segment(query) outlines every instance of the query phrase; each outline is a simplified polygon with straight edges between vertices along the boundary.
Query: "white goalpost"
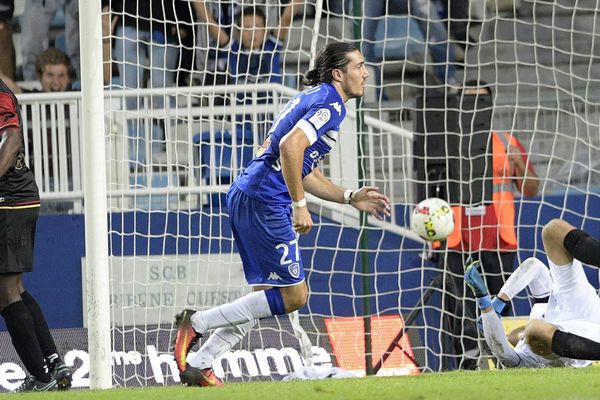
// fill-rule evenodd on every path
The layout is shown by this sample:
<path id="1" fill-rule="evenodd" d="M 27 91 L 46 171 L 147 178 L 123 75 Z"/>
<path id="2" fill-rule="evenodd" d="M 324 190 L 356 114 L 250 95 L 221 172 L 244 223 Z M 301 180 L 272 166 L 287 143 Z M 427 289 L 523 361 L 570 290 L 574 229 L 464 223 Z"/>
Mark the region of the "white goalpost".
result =
<path id="1" fill-rule="evenodd" d="M 174 316 L 184 308 L 204 309 L 232 301 L 249 291 L 229 225 L 224 193 L 262 144 L 277 113 L 294 94 L 303 89 L 302 78 L 322 45 L 331 41 L 350 40 L 364 52 L 370 73 L 364 100 L 346 104 L 349 112 L 340 132 L 340 142 L 320 167 L 335 183 L 348 187 L 377 186 L 393 200 L 392 217 L 383 223 L 366 217 L 351 207 L 308 198 L 315 228 L 299 240 L 310 293 L 309 304 L 296 315 L 261 320 L 240 344 L 214 361 L 213 372 L 226 382 L 277 379 L 309 367 L 319 371 L 338 366 L 355 374 L 408 375 L 458 368 L 461 356 L 454 344 L 471 333 L 456 333 L 455 325 L 472 316 L 456 315 L 450 305 L 444 247 L 434 248 L 409 230 L 411 210 L 438 181 L 460 187 L 461 194 L 473 190 L 472 182 L 488 177 L 459 175 L 492 154 L 475 154 L 470 143 L 476 128 L 449 129 L 448 114 L 468 115 L 459 100 L 446 108 L 420 100 L 434 92 L 448 102 L 468 80 L 485 81 L 494 89 L 489 110 L 489 131 L 506 132 L 522 141 L 540 181 L 539 193 L 531 198 L 515 193 L 516 263 L 530 256 L 546 257 L 540 238 L 542 226 L 552 218 L 561 217 L 597 236 L 600 229 L 600 106 L 599 75 L 592 66 L 597 49 L 597 2 L 521 0 L 504 9 L 501 2 L 472 1 L 464 17 L 453 10 L 416 11 L 417 1 L 407 1 L 407 7 L 377 9 L 370 1 L 309 1 L 293 16 L 287 37 L 273 48 L 264 43 L 259 49 L 237 51 L 230 45 L 217 45 L 207 23 L 198 19 L 193 0 L 175 0 L 164 24 L 155 15 L 138 21 L 137 31 L 129 25 L 133 16 L 109 2 L 110 11 L 100 11 L 100 1 L 80 3 L 82 64 L 81 97 L 83 170 L 68 173 L 82 177 L 86 231 L 84 323 L 89 335 L 89 385 L 93 388 L 122 387 L 180 383 L 171 348 L 175 333 Z M 288 2 L 276 0 L 219 2 L 206 0 L 208 8 L 221 28 L 237 39 L 247 5 L 258 3 L 265 12 L 266 31 L 276 31 Z M 439 178 L 417 168 L 432 165 L 457 166 L 451 177 Z M 525 315 L 531 306 L 525 295 L 513 302 L 516 315 Z M 440 149 L 418 148 L 435 134 L 444 136 Z M 473 357 L 481 368 L 489 366 L 483 348 L 478 347 Z M 103 64 L 113 73 L 102 90 Z M 114 23 L 100 36 L 102 16 Z M 37 103 L 24 99 L 24 112 L 32 112 Z M 440 39 L 439 28 L 446 29 L 446 40 Z M 452 154 L 451 141 L 461 150 Z M 482 194 L 471 202 L 483 204 Z M 468 33 L 461 39 L 459 25 Z M 42 188 L 42 196 L 55 196 Z"/>
<path id="2" fill-rule="evenodd" d="M 102 38 L 100 1 L 80 6 L 80 23 L 87 28 L 81 30 L 82 90 L 83 97 L 82 112 L 83 132 L 87 133 L 83 138 L 83 163 L 85 182 L 84 192 L 86 239 L 86 280 L 87 315 L 92 316 L 87 320 L 90 363 L 90 389 L 104 389 L 112 387 L 111 351 L 110 330 L 110 318 L 108 254 L 108 247 L 106 217 L 107 198 L 106 183 L 104 125 L 104 106 L 102 74 Z"/>

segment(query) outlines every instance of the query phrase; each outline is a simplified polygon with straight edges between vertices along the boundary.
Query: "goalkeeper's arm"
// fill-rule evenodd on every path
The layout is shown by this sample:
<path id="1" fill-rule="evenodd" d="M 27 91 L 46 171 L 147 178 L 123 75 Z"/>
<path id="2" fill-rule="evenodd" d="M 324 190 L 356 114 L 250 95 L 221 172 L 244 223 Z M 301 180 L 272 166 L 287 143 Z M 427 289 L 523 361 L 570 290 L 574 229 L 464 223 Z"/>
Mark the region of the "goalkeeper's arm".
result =
<path id="1" fill-rule="evenodd" d="M 482 311 L 482 321 L 485 340 L 493 355 L 496 356 L 503 366 L 510 368 L 523 366 L 519 355 L 518 354 L 509 343 L 504 330 L 503 325 L 499 316 L 491 306 Z"/>
<path id="2" fill-rule="evenodd" d="M 500 315 L 507 308 L 511 299 L 527 287 L 534 298 L 539 299 L 547 298 L 551 289 L 551 279 L 549 270 L 541 261 L 532 257 L 525 260 L 511 275 L 500 291 L 497 298 L 492 299 L 491 306 L 482 310 L 481 322 L 482 322 L 485 340 L 493 354 L 497 357 L 504 366 L 509 367 L 516 367 L 521 366 L 521 359 L 509 343 L 507 339 L 501 322 Z"/>

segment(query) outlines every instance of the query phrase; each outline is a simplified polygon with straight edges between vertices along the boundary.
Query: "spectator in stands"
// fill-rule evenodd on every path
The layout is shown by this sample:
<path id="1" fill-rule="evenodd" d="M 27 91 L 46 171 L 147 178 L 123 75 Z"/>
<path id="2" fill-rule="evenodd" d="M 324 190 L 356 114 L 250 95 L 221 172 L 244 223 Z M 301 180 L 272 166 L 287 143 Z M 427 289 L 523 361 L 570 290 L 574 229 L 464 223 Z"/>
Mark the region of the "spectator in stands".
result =
<path id="1" fill-rule="evenodd" d="M 282 83 L 281 59 L 282 43 L 287 36 L 294 14 L 302 8 L 304 2 L 294 0 L 283 9 L 278 27 L 271 32 L 267 32 L 267 19 L 264 9 L 259 6 L 246 6 L 236 16 L 235 26 L 239 28 L 239 32 L 229 33 L 216 22 L 204 1 L 195 1 L 196 12 L 200 20 L 207 23 L 210 36 L 214 39 L 219 48 L 227 50 L 228 57 L 227 66 L 227 77 L 224 83 L 235 84 L 269 83 Z M 245 151 L 239 151 L 238 159 L 239 165 L 244 166 L 251 160 L 254 137 L 252 126 L 253 116 L 238 115 L 235 127 L 238 142 Z M 239 92 L 236 102 L 241 105 L 249 102 L 251 97 Z M 269 95 L 263 92 L 258 94 L 258 101 L 267 103 Z M 202 164 L 208 164 L 208 153 L 206 149 L 201 157 Z M 225 179 L 231 179 L 230 175 Z M 265 123 L 264 128 L 268 129 Z"/>
<path id="2" fill-rule="evenodd" d="M 112 80 L 112 45 L 111 36 L 115 29 L 118 18 L 110 13 L 110 9 L 108 5 L 104 5 L 102 8 L 102 32 L 103 54 L 103 83 L 108 86 Z"/>
<path id="3" fill-rule="evenodd" d="M 470 1 L 461 1 L 441 0 L 439 4 L 444 8 L 448 18 L 447 29 L 456 43 L 464 49 L 469 45 L 477 42 L 470 35 L 469 31 L 470 21 Z"/>
<path id="4" fill-rule="evenodd" d="M 103 0 L 102 4 L 105 10 L 110 6 L 111 11 L 118 20 L 114 24 L 114 59 L 117 64 L 122 83 L 125 88 L 141 88 L 146 87 L 145 71 L 149 71 L 149 88 L 162 88 L 174 86 L 178 64 L 180 49 L 178 30 L 178 23 L 191 22 L 192 15 L 189 2 L 185 2 L 173 0 L 156 0 L 140 2 L 136 0 Z M 156 96 L 154 107 L 161 108 L 164 104 L 164 98 Z M 133 99 L 127 103 L 129 108 L 134 108 L 137 102 Z"/>
<path id="5" fill-rule="evenodd" d="M 203 76 L 203 85 L 221 85 L 227 83 L 227 69 L 229 54 L 228 49 L 219 44 L 219 38 L 214 35 L 215 28 L 208 25 L 208 20 L 229 36 L 233 35 L 236 23 L 234 18 L 240 14 L 244 5 L 264 6 L 267 11 L 267 26 L 275 26 L 272 20 L 275 15 L 279 16 L 280 0 L 258 0 L 254 1 L 246 0 L 241 0 L 234 2 L 226 2 L 211 0 L 206 0 L 199 4 L 195 4 L 196 14 L 199 20 L 207 25 L 198 30 L 198 36 L 195 46 L 200 49 L 206 50 L 201 54 L 196 55 L 196 66 L 197 70 L 202 72 Z M 274 3 L 278 4 L 267 8 L 267 3 Z M 276 8 L 277 12 L 269 12 L 271 8 Z M 223 103 L 221 99 L 220 104 Z"/>
<path id="6" fill-rule="evenodd" d="M 51 23 L 58 9 L 64 2 L 65 26 L 65 50 L 71 61 L 75 79 L 79 79 L 80 75 L 80 70 L 79 27 L 78 23 L 79 15 L 78 0 L 27 0 L 22 19 L 22 25 L 21 34 L 22 42 L 23 76 L 24 80 L 36 81 L 36 62 L 37 58 L 48 46 L 48 40 Z"/>
<path id="7" fill-rule="evenodd" d="M 376 38 L 377 23 L 385 23 L 382 17 L 391 13 L 398 13 L 407 14 L 416 19 L 425 37 L 433 64 L 433 73 L 440 83 L 453 85 L 457 83 L 456 78 L 455 52 L 454 45 L 449 41 L 447 28 L 441 20 L 439 11 L 434 1 L 427 0 L 387 0 L 383 1 L 375 1 L 363 2 L 363 33 L 365 56 L 368 60 L 373 61 L 373 43 L 377 40 L 386 40 L 382 38 Z"/>
<path id="8" fill-rule="evenodd" d="M 264 10 L 258 6 L 245 6 L 236 17 L 236 26 L 240 28 L 239 34 L 233 35 L 220 26 L 209 13 L 204 0 L 194 2 L 198 17 L 202 22 L 207 22 L 210 35 L 217 43 L 220 48 L 228 47 L 228 72 L 229 82 L 239 84 L 262 82 L 271 82 L 282 83 L 280 56 L 283 42 L 287 36 L 294 15 L 301 7 L 303 3 L 297 0 L 292 1 L 283 11 L 278 28 L 272 32 L 268 33 L 266 28 L 267 20 Z"/>
<path id="9" fill-rule="evenodd" d="M 35 66 L 36 73 L 41 85 L 41 92 L 61 92 L 71 90 L 71 79 L 69 74 L 71 66 L 70 60 L 68 56 L 56 48 L 49 48 L 39 55 L 36 61 Z M 0 79 L 15 93 L 40 92 L 36 89 L 31 90 L 25 89 L 17 85 L 14 81 L 4 74 L 0 73 Z"/>
<path id="10" fill-rule="evenodd" d="M 14 7 L 14 0 L 0 0 L 0 54 L 2 55 L 0 58 L 0 73 L 2 73 L 9 78 L 13 80 L 15 79 L 15 52 L 12 37 L 12 31 L 11 22 L 13 17 Z"/>
<path id="11" fill-rule="evenodd" d="M 447 248 L 446 265 L 447 308 L 453 317 L 457 318 L 452 325 L 452 332 L 455 336 L 455 351 L 457 355 L 467 355 L 461 366 L 465 368 L 474 367 L 474 360 L 467 357 L 477 355 L 477 343 L 472 339 L 478 337 L 475 325 L 475 303 L 470 295 L 465 299 L 463 268 L 468 257 L 481 261 L 487 286 L 492 294 L 497 294 L 513 270 L 518 246 L 515 227 L 515 209 L 513 187 L 525 196 L 534 196 L 538 193 L 539 183 L 533 165 L 529 162 L 525 148 L 516 137 L 507 132 L 492 132 L 493 172 L 493 202 L 487 206 L 467 209 L 457 206 L 453 207 L 455 218 L 455 228 L 446 241 Z M 486 83 L 479 81 L 466 81 L 462 96 L 492 95 L 491 89 Z"/>
<path id="12" fill-rule="evenodd" d="M 190 2 L 175 0 L 153 0 L 149 1 L 127 0 L 102 0 L 102 5 L 105 12 L 109 7 L 113 16 L 117 18 L 114 28 L 114 43 L 113 60 L 117 63 L 122 86 L 127 89 L 134 89 L 147 87 L 155 89 L 175 86 L 181 49 L 179 29 L 181 24 L 192 21 L 192 9 Z M 152 155 L 164 151 L 164 122 L 160 120 L 152 120 L 151 137 L 146 137 L 146 128 L 143 121 L 129 120 L 127 130 L 129 138 L 130 159 L 133 169 L 145 165 L 149 159 L 146 155 L 146 142 L 151 140 Z M 156 95 L 151 97 L 151 107 L 159 109 L 165 107 L 166 95 Z M 128 96 L 126 100 L 126 109 L 133 109 L 143 106 L 138 96 Z M 149 79 L 145 74 L 149 72 Z"/>

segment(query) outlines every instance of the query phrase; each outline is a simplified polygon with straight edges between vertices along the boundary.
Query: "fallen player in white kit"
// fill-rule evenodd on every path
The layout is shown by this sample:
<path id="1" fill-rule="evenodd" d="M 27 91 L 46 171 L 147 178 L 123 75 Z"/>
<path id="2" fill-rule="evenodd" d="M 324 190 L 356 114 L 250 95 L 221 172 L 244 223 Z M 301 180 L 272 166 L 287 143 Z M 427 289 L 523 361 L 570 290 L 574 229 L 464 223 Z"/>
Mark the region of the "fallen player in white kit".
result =
<path id="1" fill-rule="evenodd" d="M 529 258 L 519 266 L 507 281 L 496 298 L 491 299 L 483 279 L 477 269 L 479 261 L 470 262 L 465 268 L 465 281 L 475 294 L 480 309 L 485 340 L 493 354 L 506 367 L 553 367 L 560 366 L 583 367 L 600 358 L 600 299 L 594 288 L 587 280 L 581 262 L 596 266 L 600 266 L 600 241 L 562 220 L 554 219 L 543 228 L 542 237 L 549 263 L 550 270 L 539 259 Z M 513 297 L 526 287 L 536 299 L 548 297 L 548 303 L 535 303 L 522 337 L 513 349 L 506 336 L 499 316 Z"/>

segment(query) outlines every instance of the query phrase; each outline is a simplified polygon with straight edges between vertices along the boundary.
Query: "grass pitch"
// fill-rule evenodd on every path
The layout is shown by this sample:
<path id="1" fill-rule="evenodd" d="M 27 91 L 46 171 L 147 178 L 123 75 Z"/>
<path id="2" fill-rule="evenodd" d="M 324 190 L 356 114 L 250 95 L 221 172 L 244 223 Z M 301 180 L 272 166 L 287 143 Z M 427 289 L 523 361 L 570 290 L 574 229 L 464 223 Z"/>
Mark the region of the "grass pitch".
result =
<path id="1" fill-rule="evenodd" d="M 24 394 L 16 395 L 12 398 L 25 399 L 94 399 L 161 400 L 165 399 L 224 400 L 280 400 L 337 399 L 342 400 L 365 399 L 370 400 L 399 399 L 423 400 L 427 399 L 492 400 L 567 399 L 600 399 L 600 367 L 579 369 L 558 368 L 554 369 L 523 369 L 437 373 L 430 373 L 415 377 L 373 377 L 350 379 L 333 379 L 314 381 L 276 382 L 259 382 L 230 384 L 220 388 L 194 388 L 179 386 L 157 387 L 149 387 L 141 389 L 116 389 L 100 391 L 82 390 L 72 390 L 68 392 Z"/>

